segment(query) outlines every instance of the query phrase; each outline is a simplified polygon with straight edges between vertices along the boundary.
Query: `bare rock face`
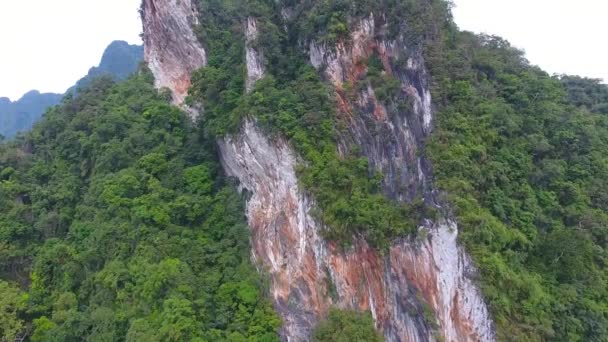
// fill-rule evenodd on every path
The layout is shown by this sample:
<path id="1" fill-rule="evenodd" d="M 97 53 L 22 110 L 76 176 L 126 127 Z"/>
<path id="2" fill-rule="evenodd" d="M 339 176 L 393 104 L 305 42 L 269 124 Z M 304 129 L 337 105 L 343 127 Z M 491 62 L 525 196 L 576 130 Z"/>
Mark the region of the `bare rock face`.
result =
<path id="1" fill-rule="evenodd" d="M 320 237 L 322 226 L 312 215 L 316 203 L 300 189 L 295 170 L 299 158 L 288 143 L 280 139 L 271 140 L 248 118 L 238 135 L 218 140 L 222 164 L 227 174 L 239 179 L 241 188 L 251 194 L 247 204 L 247 215 L 252 234 L 252 257 L 260 270 L 270 276 L 272 300 L 283 321 L 281 336 L 285 341 L 309 341 L 313 328 L 332 306 L 371 311 L 377 326 L 389 341 L 494 341 L 493 326 L 485 304 L 475 284 L 468 277 L 476 271 L 470 259 L 457 243 L 458 226 L 448 217 L 424 221 L 422 238 L 398 240 L 382 255 L 358 238 L 352 248 L 345 251 Z M 405 202 L 421 194 L 428 203 L 435 203 L 432 187 L 429 183 L 430 167 L 417 153 L 431 129 L 432 112 L 428 78 L 420 52 L 411 51 L 398 39 L 394 41 L 377 40 L 374 17 L 362 21 L 350 36 L 350 43 L 331 47 L 311 43 L 309 51 L 312 64 L 323 71 L 336 88 L 340 115 L 349 116 L 349 134 L 341 139 L 340 150 L 345 153 L 354 144 L 360 146 L 372 165 L 386 174 L 384 188 L 388 196 Z M 194 37 L 190 26 L 175 23 L 195 23 L 196 13 L 188 0 L 145 0 L 144 23 L 146 35 L 146 56 L 159 86 L 169 86 L 179 103 L 185 93 L 181 86 L 190 83 L 185 73 L 205 64 L 203 49 L 187 37 Z M 355 101 L 345 94 L 344 84 L 366 72 L 364 62 L 373 52 L 380 55 L 387 71 L 392 73 L 401 82 L 401 95 L 411 101 L 411 109 L 397 113 L 381 104 L 371 86 L 359 92 Z M 243 24 L 246 38 L 247 86 L 248 92 L 264 74 L 263 52 L 255 50 L 253 40 L 258 36 L 256 19 L 250 18 Z M 188 52 L 199 51 L 199 58 L 195 61 Z M 381 129 L 383 134 L 374 134 L 374 129 Z M 181 43 L 170 39 L 183 39 Z"/>
<path id="2" fill-rule="evenodd" d="M 407 299 L 410 294 L 407 280 L 402 273 L 385 273 L 385 267 L 390 267 L 391 260 L 382 257 L 363 241 L 358 241 L 352 251 L 344 252 L 329 244 L 319 235 L 320 225 L 310 214 L 314 207 L 314 202 L 300 191 L 294 167 L 297 159 L 289 145 L 283 141 L 270 141 L 251 121 L 247 121 L 238 136 L 222 140 L 219 144 L 223 166 L 229 176 L 237 177 L 241 182 L 241 186 L 251 192 L 252 196 L 247 204 L 247 216 L 252 233 L 253 257 L 261 269 L 272 277 L 271 292 L 275 307 L 283 319 L 282 336 L 288 341 L 309 341 L 313 327 L 332 305 L 363 310 L 371 310 L 378 324 L 385 332 L 389 341 L 426 341 L 432 337 L 419 317 L 413 317 L 396 304 L 415 312 L 418 308 Z M 395 256 L 397 262 L 403 262 L 397 249 Z M 393 288 L 391 277 L 399 279 Z"/>
<path id="3" fill-rule="evenodd" d="M 295 169 L 297 157 L 285 141 L 270 141 L 251 121 L 246 121 L 239 135 L 221 140 L 219 144 L 223 165 L 228 175 L 239 178 L 242 187 L 253 194 L 247 204 L 247 217 L 252 232 L 253 258 L 262 271 L 270 275 L 272 299 L 284 322 L 282 333 L 286 341 L 309 341 L 312 328 L 332 305 L 370 311 L 388 341 L 430 341 L 441 335 L 447 341 L 493 341 L 492 325 L 484 303 L 476 287 L 466 276 L 475 270 L 469 259 L 457 244 L 457 227 L 453 222 L 444 220 L 434 223 L 429 221 L 424 229 L 432 233 L 431 238 L 420 241 L 401 240 L 392 246 L 386 256 L 382 256 L 363 241 L 357 241 L 352 249 L 345 252 L 325 241 L 319 234 L 321 226 L 310 214 L 314 207 L 314 202 L 299 190 Z M 419 298 L 423 298 L 437 318 L 438 329 L 434 332 L 424 318 L 426 308 L 420 306 Z"/>
<path id="4" fill-rule="evenodd" d="M 265 71 L 262 53 L 253 47 L 255 41 L 258 37 L 258 33 L 257 22 L 255 18 L 249 17 L 246 22 L 245 26 L 246 48 L 246 60 L 248 76 L 246 80 L 246 89 L 249 93 L 253 89 L 255 82 L 263 78 Z"/>
<path id="5" fill-rule="evenodd" d="M 426 161 L 418 155 L 425 137 L 430 132 L 432 119 L 431 96 L 428 84 L 428 77 L 420 51 L 408 48 L 401 39 L 390 41 L 376 38 L 378 31 L 386 31 L 386 27 L 378 28 L 373 15 L 368 18 L 360 21 L 351 34 L 350 41 L 340 42 L 335 46 L 326 46 L 311 42 L 309 48 L 310 61 L 317 69 L 324 70 L 326 78 L 336 87 L 340 114 L 350 123 L 350 135 L 342 138 L 341 150 L 348 150 L 348 145 L 358 146 L 369 159 L 371 167 L 380 171 L 385 175 L 384 184 L 385 193 L 393 199 L 402 200 L 410 200 L 430 190 L 425 177 L 430 172 Z M 403 102 L 412 103 L 408 109 L 388 109 L 378 99 L 373 88 L 369 86 L 358 92 L 346 89 L 346 83 L 353 87 L 367 74 L 367 61 L 373 55 L 379 56 L 387 73 L 399 81 L 401 85 L 400 97 Z"/>
<path id="6" fill-rule="evenodd" d="M 359 22 L 352 32 L 348 44 L 340 43 L 334 47 L 321 46 L 312 41 L 309 48 L 311 63 L 324 72 L 337 89 L 339 109 L 343 117 L 350 118 L 350 135 L 343 138 L 341 149 L 347 151 L 349 145 L 358 146 L 368 158 L 372 167 L 384 173 L 384 190 L 386 195 L 397 200 L 409 200 L 421 196 L 429 205 L 440 206 L 435 199 L 436 195 L 428 181 L 431 172 L 429 164 L 418 152 L 424 148 L 424 140 L 431 131 L 432 117 L 431 97 L 428 83 L 429 79 L 421 52 L 407 47 L 402 36 L 392 40 L 382 39 L 378 31 L 386 30 L 385 26 L 375 22 L 374 15 Z M 421 230 L 427 237 L 418 242 L 404 241 L 393 244 L 384 271 L 388 293 L 395 292 L 393 299 L 405 294 L 412 288 L 432 307 L 439 324 L 438 332 L 446 341 L 494 341 L 493 325 L 487 308 L 479 290 L 468 276 L 477 273 L 471 260 L 457 243 L 458 226 L 450 217 L 443 217 L 435 221 L 427 220 Z M 353 94 L 346 94 L 344 85 L 348 82 L 354 85 L 367 71 L 366 62 L 373 53 L 380 57 L 386 73 L 400 81 L 401 87 L 399 96 L 403 102 L 412 104 L 410 109 L 386 108 L 378 99 L 371 85 L 355 94 L 356 101 L 350 100 Z M 386 300 L 395 316 L 384 333 L 399 325 L 396 318 L 408 310 L 400 305 L 403 301 L 389 299 Z"/>
<path id="7" fill-rule="evenodd" d="M 141 11 L 144 33 L 144 58 L 156 78 L 156 87 L 161 88 L 167 88 L 171 90 L 175 104 L 182 104 L 188 92 L 191 82 L 190 78 L 193 71 L 207 64 L 206 52 L 193 31 L 193 27 L 198 24 L 198 14 L 194 5 L 191 0 L 143 0 Z"/>

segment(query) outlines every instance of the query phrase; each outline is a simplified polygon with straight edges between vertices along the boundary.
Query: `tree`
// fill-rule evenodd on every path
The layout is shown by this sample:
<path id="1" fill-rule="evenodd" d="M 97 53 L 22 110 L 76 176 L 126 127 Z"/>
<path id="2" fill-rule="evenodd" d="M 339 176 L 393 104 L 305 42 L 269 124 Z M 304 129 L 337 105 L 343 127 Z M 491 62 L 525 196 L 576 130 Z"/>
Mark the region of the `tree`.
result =
<path id="1" fill-rule="evenodd" d="M 25 323 L 21 316 L 24 312 L 26 308 L 26 304 L 27 296 L 23 293 L 15 286 L 0 279 L 0 341 L 7 342 L 15 341 L 24 331 L 25 327 Z"/>
<path id="2" fill-rule="evenodd" d="M 374 327 L 373 319 L 369 313 L 364 313 L 348 310 L 340 310 L 333 308 L 330 311 L 326 320 L 321 322 L 315 330 L 313 337 L 313 341 L 318 342 L 382 342 L 383 338 Z"/>

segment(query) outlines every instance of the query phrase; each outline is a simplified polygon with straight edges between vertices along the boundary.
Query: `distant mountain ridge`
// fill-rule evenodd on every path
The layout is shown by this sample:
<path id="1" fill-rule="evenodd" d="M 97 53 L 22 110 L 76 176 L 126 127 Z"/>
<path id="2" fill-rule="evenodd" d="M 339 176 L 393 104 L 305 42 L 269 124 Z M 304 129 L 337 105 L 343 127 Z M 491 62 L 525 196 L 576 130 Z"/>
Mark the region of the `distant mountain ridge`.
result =
<path id="1" fill-rule="evenodd" d="M 42 115 L 46 109 L 59 103 L 63 96 L 62 94 L 48 93 L 41 93 L 36 90 L 32 90 L 21 97 L 18 101 L 12 102 L 7 98 L 0 98 L 0 135 L 8 138 L 13 137 L 16 133 L 30 129 L 33 125 Z"/>
<path id="2" fill-rule="evenodd" d="M 47 93 L 41 93 L 36 90 L 32 90 L 24 95 L 18 100 L 14 102 L 5 97 L 0 97 L 0 135 L 9 138 L 14 137 L 17 133 L 29 130 L 40 118 L 49 107 L 59 104 L 65 94 Z M 143 45 L 132 45 L 124 41 L 113 41 L 105 50 L 98 66 L 90 69 L 87 75 L 82 78 L 72 87 L 67 90 L 66 94 L 70 93 L 77 94 L 79 88 L 86 87 L 94 79 L 105 75 L 113 77 L 116 80 L 123 80 L 137 70 L 139 64 L 143 59 Z"/>
<path id="3" fill-rule="evenodd" d="M 66 93 L 72 92 L 84 87 L 88 86 L 93 79 L 103 76 L 111 76 L 117 80 L 121 80 L 125 79 L 135 71 L 136 71 L 140 63 L 143 59 L 143 45 L 131 45 L 124 41 L 113 41 L 105 50 L 99 65 L 90 69 L 87 75 L 78 81 L 75 86 L 69 89 Z"/>

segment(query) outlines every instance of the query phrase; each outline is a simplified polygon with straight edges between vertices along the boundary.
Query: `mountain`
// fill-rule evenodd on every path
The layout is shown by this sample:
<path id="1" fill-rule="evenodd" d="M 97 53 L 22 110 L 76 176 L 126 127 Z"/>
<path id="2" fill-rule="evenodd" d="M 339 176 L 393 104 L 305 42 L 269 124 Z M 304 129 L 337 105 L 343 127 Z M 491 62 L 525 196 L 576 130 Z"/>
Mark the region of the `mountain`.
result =
<path id="1" fill-rule="evenodd" d="M 432 79 L 427 68 L 422 33 L 437 31 L 446 19 L 446 3 L 412 5 L 410 1 L 376 2 L 339 1 L 294 3 L 238 9 L 202 1 L 199 13 L 185 0 L 179 6 L 167 1 L 145 1 L 143 6 L 145 58 L 156 77 L 157 86 L 170 88 L 179 104 L 191 82 L 189 104 L 194 108 L 205 106 L 200 125 L 218 140 L 220 159 L 227 175 L 234 178 L 248 192 L 247 215 L 252 234 L 252 256 L 270 280 L 270 296 L 283 322 L 280 333 L 284 340 L 310 341 L 314 327 L 333 307 L 371 311 L 386 341 L 425 341 L 440 336 L 447 341 L 494 340 L 495 330 L 489 309 L 474 278 L 477 273 L 473 261 L 457 241 L 459 229 L 456 220 L 432 182 L 432 167 L 423 150 L 433 127 Z M 196 18 L 200 18 L 201 28 L 194 32 Z M 245 31 L 234 31 L 232 27 L 243 27 Z"/>
<path id="2" fill-rule="evenodd" d="M 0 98 L 0 135 L 7 137 L 13 137 L 17 132 L 29 129 L 49 107 L 56 105 L 60 102 L 63 95 L 50 93 L 41 94 L 40 92 L 34 90 L 27 93 L 18 101 L 12 102 L 7 98 Z"/>
<path id="3" fill-rule="evenodd" d="M 98 66 L 90 69 L 87 75 L 78 81 L 74 87 L 70 88 L 67 92 L 77 92 L 78 89 L 83 88 L 89 85 L 93 79 L 104 76 L 109 76 L 117 80 L 123 80 L 136 71 L 143 59 L 143 46 L 139 45 L 131 45 L 124 41 L 113 41 L 105 50 Z"/>
<path id="4" fill-rule="evenodd" d="M 59 104 L 64 95 L 49 93 L 42 94 L 35 90 L 27 93 L 18 101 L 12 102 L 6 98 L 0 99 L 0 135 L 9 138 L 14 136 L 19 132 L 24 132 L 30 129 L 49 107 Z M 119 80 L 123 80 L 136 70 L 143 58 L 143 46 L 135 45 L 130 45 L 123 41 L 113 41 L 106 49 L 103 55 L 99 66 L 91 68 L 86 76 L 79 80 L 74 87 L 70 88 L 66 93 L 76 93 L 77 89 L 87 86 L 95 78 L 107 75 Z"/>
<path id="5" fill-rule="evenodd" d="M 499 37 L 460 31 L 452 20 L 449 0 L 284 1 L 146 0 L 142 1 L 145 67 L 123 83 L 101 77 L 53 109 L 23 138 L 0 145 L 0 290 L 1 334 L 9 339 L 40 341 L 100 340 L 128 341 L 604 341 L 608 333 L 608 127 L 605 110 L 608 88 L 596 80 L 570 76 L 552 76 L 527 61 L 524 54 Z"/>

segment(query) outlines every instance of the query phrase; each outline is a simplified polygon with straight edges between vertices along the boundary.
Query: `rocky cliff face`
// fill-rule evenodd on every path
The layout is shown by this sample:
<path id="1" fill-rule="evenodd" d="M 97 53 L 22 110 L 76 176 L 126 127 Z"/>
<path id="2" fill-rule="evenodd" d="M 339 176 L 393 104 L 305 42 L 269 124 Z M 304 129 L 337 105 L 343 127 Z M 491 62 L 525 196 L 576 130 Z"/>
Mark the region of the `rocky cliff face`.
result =
<path id="1" fill-rule="evenodd" d="M 258 25 L 255 18 L 249 17 L 246 22 L 245 27 L 246 51 L 246 60 L 248 76 L 246 80 L 246 89 L 249 93 L 253 89 L 255 82 L 262 78 L 263 78 L 265 72 L 264 68 L 262 52 L 254 48 L 255 41 L 258 37 Z"/>
<path id="2" fill-rule="evenodd" d="M 332 305 L 371 311 L 378 327 L 389 341 L 428 341 L 442 338 L 447 341 L 490 341 L 494 339 L 492 324 L 480 293 L 468 276 L 476 272 L 462 248 L 457 245 L 457 226 L 448 216 L 426 221 L 417 240 L 397 240 L 383 256 L 360 239 L 356 240 L 352 249 L 345 251 L 324 240 L 319 233 L 323 226 L 310 215 L 316 203 L 299 188 L 295 170 L 298 157 L 286 141 L 271 140 L 258 129 L 254 121 L 247 120 L 239 134 L 219 141 L 222 163 L 227 174 L 240 180 L 241 187 L 252 193 L 247 205 L 247 214 L 252 234 L 252 255 L 259 267 L 271 276 L 271 292 L 276 308 L 283 320 L 282 337 L 288 341 L 307 341 L 314 326 Z M 349 43 L 340 43 L 336 46 L 325 46 L 312 41 L 309 46 L 310 60 L 336 88 L 340 114 L 349 117 L 349 133 L 342 138 L 339 148 L 345 152 L 354 145 L 358 145 L 370 161 L 371 166 L 385 173 L 384 188 L 387 195 L 397 200 L 405 201 L 421 195 L 429 204 L 438 206 L 431 186 L 427 180 L 430 170 L 428 163 L 417 155 L 432 125 L 432 109 L 427 74 L 419 51 L 408 49 L 400 38 L 394 40 L 380 39 L 382 26 L 371 16 L 358 23 L 351 33 Z M 183 47 L 173 41 L 162 41 L 172 36 L 189 36 L 192 28 L 174 24 L 196 15 L 188 1 L 146 0 L 143 17 L 145 29 L 146 57 L 160 84 L 173 77 L 205 64 L 202 57 L 197 65 L 183 51 L 197 46 Z M 357 92 L 356 96 L 347 96 L 344 83 L 358 79 L 367 71 L 364 62 L 373 53 L 379 54 L 386 70 L 399 80 L 401 87 L 399 94 L 411 104 L 407 109 L 388 108 L 379 102 L 371 85 Z M 264 73 L 263 51 L 256 51 L 252 41 L 258 34 L 255 19 L 250 18 L 243 24 L 246 39 L 247 83 L 248 90 Z M 176 100 L 183 98 L 183 83 L 163 83 L 173 89 Z M 164 10 L 172 6 L 192 9 L 189 13 Z M 173 56 L 163 60 L 154 56 Z M 179 56 L 188 57 L 179 62 Z"/>
<path id="3" fill-rule="evenodd" d="M 182 104 L 190 86 L 190 75 L 194 71 L 207 63 L 206 52 L 198 40 L 194 32 L 193 27 L 198 24 L 198 13 L 191 0 L 143 0 L 141 7 L 144 37 L 144 58 L 156 78 L 156 87 L 161 88 L 169 88 L 172 92 L 175 104 Z"/>
<path id="4" fill-rule="evenodd" d="M 403 41 L 403 37 L 393 40 L 375 39 L 388 29 L 371 16 L 357 24 L 352 32 L 349 40 L 340 42 L 335 47 L 320 45 L 313 41 L 309 46 L 310 61 L 317 69 L 322 70 L 337 90 L 339 109 L 343 117 L 348 118 L 351 135 L 343 137 L 342 148 L 347 150 L 349 145 L 359 146 L 370 161 L 370 167 L 380 170 L 385 175 L 384 184 L 385 193 L 394 199 L 409 200 L 430 190 L 426 181 L 426 174 L 429 172 L 425 160 L 417 155 L 425 136 L 429 133 L 432 119 L 431 106 L 431 97 L 428 85 L 428 77 L 420 51 L 408 48 Z M 398 80 L 401 86 L 400 100 L 411 105 L 406 108 L 387 108 L 378 99 L 371 85 L 359 91 L 345 90 L 345 84 L 355 85 L 365 78 L 367 70 L 366 63 L 373 54 L 379 57 L 387 73 Z"/>
<path id="5" fill-rule="evenodd" d="M 432 188 L 428 181 L 430 170 L 428 163 L 418 152 L 422 149 L 425 138 L 430 133 L 432 120 L 431 96 L 423 57 L 418 49 L 406 46 L 405 37 L 399 36 L 391 41 L 382 37 L 387 27 L 371 15 L 358 23 L 352 31 L 349 44 L 340 43 L 335 47 L 321 46 L 312 41 L 310 45 L 311 64 L 323 71 L 337 89 L 339 108 L 343 115 L 350 119 L 350 134 L 342 144 L 344 150 L 351 144 L 360 147 L 369 159 L 371 167 L 381 170 L 385 176 L 384 187 L 386 195 L 398 200 L 410 200 L 417 196 L 421 197 L 429 204 L 439 207 Z M 493 340 L 492 324 L 486 307 L 479 291 L 467 277 L 475 273 L 471 260 L 457 243 L 458 227 L 450 218 L 444 215 L 434 221 L 428 220 L 421 229 L 429 237 L 416 242 L 404 241 L 394 244 L 388 257 L 383 272 L 389 281 L 384 282 L 396 300 L 388 301 L 393 312 L 408 312 L 408 308 L 402 305 L 405 301 L 399 298 L 413 289 L 434 309 L 443 337 L 449 341 L 478 340 Z M 365 63 L 373 53 L 380 57 L 386 73 L 399 80 L 401 101 L 412 105 L 408 108 L 388 108 L 379 101 L 371 85 L 355 94 L 355 100 L 344 91 L 345 82 L 356 83 L 366 73 Z M 385 331 L 386 335 L 399 323 L 397 316 Z"/>

